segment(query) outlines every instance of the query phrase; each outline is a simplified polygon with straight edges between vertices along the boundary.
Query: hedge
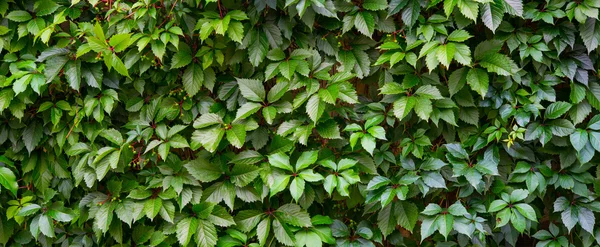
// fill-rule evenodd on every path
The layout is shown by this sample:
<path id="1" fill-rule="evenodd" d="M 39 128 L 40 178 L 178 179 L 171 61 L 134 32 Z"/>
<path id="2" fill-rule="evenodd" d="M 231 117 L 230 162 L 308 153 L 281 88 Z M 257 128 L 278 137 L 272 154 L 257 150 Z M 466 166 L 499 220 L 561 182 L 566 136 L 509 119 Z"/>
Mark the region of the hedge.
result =
<path id="1" fill-rule="evenodd" d="M 600 244 L 600 228 L 594 215 L 600 211 L 600 154 L 600 106 L 599 49 L 600 39 L 599 0 L 242 0 L 1 0 L 0 9 L 0 246 L 185 246 L 218 247 L 331 246 L 591 246 Z"/>

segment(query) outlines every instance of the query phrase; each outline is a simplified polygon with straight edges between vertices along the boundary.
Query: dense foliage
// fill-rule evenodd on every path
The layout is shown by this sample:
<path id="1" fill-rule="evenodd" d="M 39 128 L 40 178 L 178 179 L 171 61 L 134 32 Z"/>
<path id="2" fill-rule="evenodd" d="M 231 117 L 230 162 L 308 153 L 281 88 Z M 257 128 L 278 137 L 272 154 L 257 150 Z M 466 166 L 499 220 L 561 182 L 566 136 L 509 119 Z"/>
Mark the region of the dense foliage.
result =
<path id="1" fill-rule="evenodd" d="M 307 0 L 1 0 L 0 9 L 0 245 L 121 246 L 332 246 L 516 246 L 534 242 L 539 246 L 588 246 L 600 244 L 600 227 L 594 215 L 600 211 L 600 154 L 600 84 L 598 68 L 600 33 L 599 0 Z"/>

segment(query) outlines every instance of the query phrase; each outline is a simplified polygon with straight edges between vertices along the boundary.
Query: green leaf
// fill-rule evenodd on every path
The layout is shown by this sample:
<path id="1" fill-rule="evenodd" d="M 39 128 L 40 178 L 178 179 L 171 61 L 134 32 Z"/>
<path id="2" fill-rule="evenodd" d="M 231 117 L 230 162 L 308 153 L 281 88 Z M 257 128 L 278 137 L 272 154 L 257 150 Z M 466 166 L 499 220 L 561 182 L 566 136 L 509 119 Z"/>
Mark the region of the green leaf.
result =
<path id="1" fill-rule="evenodd" d="M 415 105 L 414 110 L 417 115 L 420 119 L 427 120 L 431 117 L 430 116 L 433 111 L 432 103 L 429 99 L 422 97 L 418 97 Z"/>
<path id="2" fill-rule="evenodd" d="M 120 74 L 124 76 L 129 77 L 129 75 L 128 71 L 126 67 L 122 61 L 116 54 L 112 54 L 111 59 L 111 63 L 113 68 Z"/>
<path id="3" fill-rule="evenodd" d="M 304 192 L 305 186 L 305 182 L 303 179 L 296 177 L 295 177 L 290 184 L 290 193 L 296 202 L 297 201 L 298 201 L 303 194 Z"/>
<path id="4" fill-rule="evenodd" d="M 235 120 L 239 120 L 248 118 L 248 117 L 257 112 L 263 107 L 260 103 L 251 102 L 247 102 L 238 109 L 237 111 Z"/>
<path id="5" fill-rule="evenodd" d="M 29 216 L 37 212 L 41 209 L 41 206 L 40 206 L 36 204 L 31 204 L 21 208 L 17 214 L 17 216 Z"/>
<path id="6" fill-rule="evenodd" d="M 594 225 L 596 224 L 595 217 L 594 213 L 589 209 L 585 207 L 581 207 L 579 208 L 578 217 L 579 223 L 584 230 L 591 234 L 593 234 L 594 230 Z"/>
<path id="7" fill-rule="evenodd" d="M 471 38 L 472 36 L 467 31 L 463 30 L 454 30 L 448 37 L 448 41 L 459 42 L 463 42 Z"/>
<path id="8" fill-rule="evenodd" d="M 264 87 L 261 81 L 253 79 L 247 79 L 237 78 L 237 80 L 240 90 L 241 93 L 246 99 L 257 102 L 261 102 L 265 99 L 266 95 Z"/>
<path id="9" fill-rule="evenodd" d="M 282 153 L 276 153 L 271 155 L 267 156 L 270 165 L 275 167 L 293 172 L 294 170 L 292 166 L 290 165 L 289 158 L 288 156 Z"/>
<path id="10" fill-rule="evenodd" d="M 439 232 L 444 236 L 446 240 L 450 232 L 452 231 L 454 222 L 454 216 L 450 214 L 442 214 L 437 217 L 436 222 Z"/>
<path id="11" fill-rule="evenodd" d="M 109 141 L 114 144 L 118 146 L 122 145 L 124 141 L 123 142 L 123 138 L 120 132 L 115 129 L 109 129 L 100 133 L 100 137 L 101 136 Z"/>
<path id="12" fill-rule="evenodd" d="M 0 113 L 9 107 L 14 97 L 14 91 L 11 89 L 2 89 L 4 90 L 0 90 Z"/>
<path id="13" fill-rule="evenodd" d="M 354 25 L 358 31 L 366 36 L 371 37 L 374 31 L 375 23 L 374 17 L 372 16 L 370 12 L 364 11 L 360 12 L 358 12 L 355 16 L 354 21 Z"/>
<path id="14" fill-rule="evenodd" d="M 530 205 L 523 203 L 518 203 L 520 204 L 515 204 L 514 207 L 526 218 L 532 221 L 538 222 L 537 221 L 537 217 L 535 211 Z"/>
<path id="15" fill-rule="evenodd" d="M 392 209 L 392 205 L 390 204 L 381 209 L 378 214 L 377 219 L 377 224 L 383 235 L 383 236 L 387 236 L 396 229 L 395 228 L 397 223 L 397 221 L 393 214 Z"/>
<path id="16" fill-rule="evenodd" d="M 178 52 L 173 55 L 171 62 L 171 68 L 181 68 L 185 66 L 186 66 L 192 62 L 192 55 L 190 50 L 181 48 Z"/>
<path id="17" fill-rule="evenodd" d="M 547 119 L 555 119 L 562 116 L 563 115 L 569 111 L 572 106 L 571 104 L 566 102 L 559 101 L 551 104 L 546 108 L 544 117 Z"/>
<path id="18" fill-rule="evenodd" d="M 307 152 L 303 152 L 298 159 L 296 163 L 296 171 L 299 171 L 304 169 L 308 167 L 316 162 L 318 158 L 318 151 L 309 151 Z"/>
<path id="19" fill-rule="evenodd" d="M 67 81 L 71 87 L 72 88 L 76 90 L 79 90 L 81 82 L 81 63 L 79 62 L 70 61 L 65 64 L 64 70 L 66 77 Z M 32 85 L 33 87 L 33 82 Z"/>
<path id="20" fill-rule="evenodd" d="M 471 53 L 470 49 L 467 45 L 459 43 L 456 43 L 455 48 L 456 46 L 456 51 L 454 55 L 454 59 L 460 64 L 467 66 L 471 66 L 471 62 L 472 58 L 471 57 Z"/>
<path id="21" fill-rule="evenodd" d="M 291 177 L 290 175 L 273 175 L 273 181 L 271 185 L 270 183 L 270 197 L 272 197 L 278 193 L 286 189 L 288 184 Z"/>
<path id="22" fill-rule="evenodd" d="M 294 60 L 290 60 L 286 61 L 282 61 L 279 65 L 278 67 L 280 72 L 286 79 L 291 80 L 293 75 L 295 72 L 298 65 L 298 61 Z"/>
<path id="23" fill-rule="evenodd" d="M 492 202 L 489 207 L 488 212 L 497 212 L 507 207 L 508 205 L 508 203 L 502 200 L 496 200 Z"/>
<path id="24" fill-rule="evenodd" d="M 517 213 L 513 211 L 512 215 L 511 213 L 510 222 L 511 222 L 513 226 L 518 232 L 523 233 L 526 227 L 527 222 L 525 218 L 519 213 Z"/>
<path id="25" fill-rule="evenodd" d="M 8 19 L 12 21 L 19 22 L 23 22 L 31 20 L 32 18 L 31 13 L 30 15 L 27 11 L 19 10 L 15 10 L 13 11 L 12 11 L 5 16 Z"/>
<path id="26" fill-rule="evenodd" d="M 376 176 L 369 182 L 366 189 L 370 191 L 371 190 L 375 190 L 391 183 L 391 180 L 385 177 L 381 176 Z"/>
<path id="27" fill-rule="evenodd" d="M 15 94 L 16 95 L 17 95 L 25 91 L 28 87 L 33 77 L 33 74 L 28 74 L 24 76 L 15 81 L 13 85 L 13 90 Z"/>
<path id="28" fill-rule="evenodd" d="M 325 103 L 321 101 L 318 95 L 313 95 L 308 101 L 306 107 L 306 112 L 312 121 L 316 124 L 323 114 L 325 110 Z"/>
<path id="29" fill-rule="evenodd" d="M 362 3 L 363 8 L 374 11 L 386 9 L 385 8 L 388 6 L 387 1 L 383 0 L 367 0 L 363 2 Z"/>
<path id="30" fill-rule="evenodd" d="M 420 87 L 415 91 L 415 94 L 426 98 L 429 99 L 435 99 L 437 100 L 445 98 L 441 95 L 441 94 L 438 88 L 434 86 L 429 85 L 425 85 Z"/>
<path id="31" fill-rule="evenodd" d="M 398 119 L 402 120 L 415 106 L 417 102 L 416 103 L 417 100 L 413 97 L 401 97 L 401 98 L 395 101 L 393 105 L 394 110 L 394 114 Z"/>
<path id="32" fill-rule="evenodd" d="M 558 119 L 550 122 L 547 124 L 549 125 L 553 135 L 560 136 L 560 137 L 567 136 L 574 132 L 575 128 L 571 122 L 565 119 Z"/>
<path id="33" fill-rule="evenodd" d="M 146 217 L 147 217 L 152 220 L 153 219 L 157 216 L 160 211 L 162 207 L 163 203 L 161 198 L 152 198 L 154 199 L 149 199 L 145 201 L 144 206 L 144 210 Z"/>
<path id="34" fill-rule="evenodd" d="M 224 207 L 217 205 L 216 204 L 211 213 L 207 218 L 212 224 L 223 227 L 228 227 L 234 225 L 235 225 L 235 220 L 234 222 L 233 218 L 227 211 Z"/>
<path id="35" fill-rule="evenodd" d="M 511 217 L 513 214 L 511 209 L 510 208 L 506 208 L 502 210 L 496 215 L 496 226 L 494 227 L 498 228 L 501 227 L 505 225 L 510 221 Z"/>
<path id="36" fill-rule="evenodd" d="M 588 142 L 588 135 L 587 131 L 583 130 L 577 130 L 570 135 L 570 141 L 576 151 L 581 151 L 579 150 L 583 149 Z"/>
<path id="37" fill-rule="evenodd" d="M 248 49 L 249 53 L 248 54 L 250 63 L 254 66 L 258 66 L 264 59 L 268 51 L 268 46 L 269 46 L 267 38 L 265 33 L 259 32 L 253 32 L 253 35 L 250 35 L 251 39 L 252 40 Z"/>
<path id="38" fill-rule="evenodd" d="M 242 23 L 238 21 L 234 21 L 230 22 L 229 27 L 227 30 L 227 36 L 232 40 L 236 42 L 241 44 L 244 37 L 244 28 Z"/>
<path id="39" fill-rule="evenodd" d="M 204 78 L 204 74 L 202 69 L 200 65 L 194 63 L 187 67 L 183 75 L 182 80 L 184 88 L 189 95 L 193 96 L 199 92 L 203 84 Z"/>
<path id="40" fill-rule="evenodd" d="M 373 155 L 373 152 L 376 147 L 376 139 L 372 136 L 370 135 L 366 135 L 361 138 L 361 144 L 364 149 L 370 154 Z"/>
<path id="41" fill-rule="evenodd" d="M 273 223 L 273 230 L 275 238 L 282 244 L 288 246 L 293 246 L 295 241 L 295 237 L 289 227 L 283 224 L 278 220 L 274 220 Z"/>
<path id="42" fill-rule="evenodd" d="M 34 122 L 33 124 L 28 125 L 25 129 L 22 134 L 22 139 L 28 152 L 30 153 L 37 147 L 41 140 L 43 136 L 43 128 L 36 123 L 38 122 Z"/>
<path id="43" fill-rule="evenodd" d="M 523 4 L 521 0 L 504 0 L 504 4 L 506 7 L 507 12 L 512 15 L 522 16 L 523 14 Z"/>
<path id="44" fill-rule="evenodd" d="M 225 133 L 225 130 L 219 127 L 215 127 L 204 130 L 197 130 L 193 132 L 191 140 L 192 141 L 190 146 L 194 149 L 197 149 L 200 145 L 210 152 L 214 152 L 217 148 L 223 137 Z"/>
<path id="45" fill-rule="evenodd" d="M 205 220 L 198 220 L 198 225 L 195 237 L 197 245 L 201 247 L 211 247 L 216 245 L 218 239 L 217 235 L 217 231 L 213 224 Z"/>
<path id="46" fill-rule="evenodd" d="M 341 137 L 339 129 L 339 125 L 334 121 L 330 120 L 331 121 L 321 122 L 321 123 L 317 125 L 316 129 L 319 135 L 324 138 L 329 139 L 341 139 Z"/>
<path id="47" fill-rule="evenodd" d="M 573 227 L 578 223 L 578 217 L 579 213 L 578 210 L 574 207 L 567 207 L 561 214 L 561 218 L 562 222 L 566 227 L 569 232 L 570 232 Z"/>
<path id="48" fill-rule="evenodd" d="M 404 201 L 402 202 L 398 202 L 394 204 L 394 213 L 397 217 L 397 224 L 404 228 L 412 233 L 414 228 L 416 225 L 418 217 L 418 210 L 417 206 L 409 202 Z"/>
<path id="49" fill-rule="evenodd" d="M 402 11 L 402 13 L 401 17 L 404 23 L 406 23 L 409 27 L 413 27 L 419 17 L 419 14 L 421 10 L 421 6 L 419 1 L 415 0 L 408 0 L 406 6 Z"/>
<path id="50" fill-rule="evenodd" d="M 290 203 L 280 206 L 276 211 L 276 217 L 281 221 L 287 224 L 299 227 L 308 227 L 312 226 L 309 214 L 299 206 L 295 204 Z"/>
<path id="51" fill-rule="evenodd" d="M 245 125 L 237 124 L 233 124 L 230 129 L 226 130 L 226 137 L 229 142 L 234 146 L 238 148 L 242 148 L 243 144 L 245 143 L 246 137 L 246 130 L 244 126 Z"/>
<path id="52" fill-rule="evenodd" d="M 36 11 L 36 15 L 39 16 L 45 16 L 53 13 L 62 5 L 59 5 L 53 1 L 51 0 L 47 0 L 49 1 L 36 1 L 34 7 Z"/>
<path id="53" fill-rule="evenodd" d="M 185 164 L 184 166 L 193 177 L 198 180 L 204 182 L 210 182 L 215 180 L 221 177 L 222 173 L 221 169 L 204 158 L 198 158 Z"/>
<path id="54" fill-rule="evenodd" d="M 268 107 L 263 108 L 262 113 L 265 120 L 268 124 L 273 124 L 273 122 L 275 118 L 277 115 L 277 110 L 276 108 L 272 106 L 268 106 Z"/>
<path id="55" fill-rule="evenodd" d="M 185 218 L 183 219 L 177 223 L 176 230 L 178 242 L 183 246 L 187 246 L 191 239 L 191 238 L 196 231 L 198 227 L 198 220 L 194 218 Z"/>
<path id="56" fill-rule="evenodd" d="M 495 33 L 499 26 L 502 20 L 504 13 L 504 9 L 502 5 L 502 0 L 495 0 L 489 3 L 484 3 L 481 7 L 481 17 L 483 22 L 491 31 Z"/>
<path id="57" fill-rule="evenodd" d="M 456 47 L 454 43 L 446 43 L 448 44 L 443 44 L 438 46 L 436 50 L 436 52 L 437 60 L 447 68 L 449 68 L 450 63 L 454 57 L 456 51 Z"/>
<path id="58" fill-rule="evenodd" d="M 487 73 L 483 70 L 476 68 L 471 68 L 467 74 L 466 80 L 467 82 L 470 86 L 473 91 L 475 91 L 484 98 L 488 91 L 489 85 L 489 78 Z"/>
<path id="59" fill-rule="evenodd" d="M 383 127 L 379 126 L 374 126 L 370 128 L 366 131 L 374 137 L 378 139 L 385 140 L 387 140 L 385 135 L 386 133 L 385 129 Z"/>
<path id="60" fill-rule="evenodd" d="M 449 143 L 451 144 L 446 144 L 444 145 L 447 149 L 450 154 L 455 157 L 461 159 L 468 159 L 469 157 L 469 156 L 465 149 L 458 143 Z"/>
<path id="61" fill-rule="evenodd" d="M 257 237 L 261 245 L 265 245 L 267 240 L 267 238 L 270 232 L 271 226 L 271 220 L 269 219 L 264 219 L 258 224 L 257 229 Z"/>
<path id="62" fill-rule="evenodd" d="M 598 23 L 596 19 L 592 18 L 587 18 L 584 25 L 579 25 L 579 33 L 587 49 L 588 53 L 590 53 L 597 48 L 600 43 L 600 23 Z"/>
<path id="63" fill-rule="evenodd" d="M 521 189 L 516 189 L 518 190 L 513 190 L 510 195 L 510 202 L 512 203 L 516 202 L 521 201 L 528 197 L 529 193 L 527 190 Z"/>
<path id="64" fill-rule="evenodd" d="M 513 74 L 513 67 L 517 67 L 511 59 L 506 56 L 502 54 L 493 53 L 485 56 L 481 59 L 480 63 L 481 67 L 486 68 L 489 72 L 493 72 L 499 75 L 508 76 Z"/>
<path id="65" fill-rule="evenodd" d="M 233 168 L 230 175 L 231 175 L 231 179 L 233 183 L 240 187 L 243 187 L 247 185 L 251 182 L 258 176 L 259 172 L 261 169 L 260 168 L 253 165 L 245 164 L 236 164 Z"/>
<path id="66" fill-rule="evenodd" d="M 386 83 L 379 89 L 381 94 L 398 94 L 406 92 L 402 85 L 394 82 L 390 82 Z"/>
<path id="67" fill-rule="evenodd" d="M 16 198 L 17 194 L 18 186 L 15 174 L 8 168 L 6 167 L 0 167 L 0 185 L 12 192 L 12 193 Z"/>
<path id="68" fill-rule="evenodd" d="M 433 216 L 438 214 L 443 211 L 442 210 L 442 209 L 439 205 L 430 203 L 430 204 L 427 205 L 423 212 L 420 213 L 430 216 Z"/>
<path id="69" fill-rule="evenodd" d="M 430 236 L 434 233 L 439 229 L 439 225 L 437 222 L 437 217 L 427 217 L 422 221 L 421 226 L 421 243 L 425 239 Z"/>
<path id="70" fill-rule="evenodd" d="M 39 221 L 38 223 L 41 233 L 48 237 L 54 238 L 55 236 L 54 229 L 54 225 L 52 220 L 47 214 L 43 214 L 39 217 Z"/>
<path id="71" fill-rule="evenodd" d="M 269 103 L 273 103 L 277 101 L 288 91 L 289 87 L 289 83 L 284 81 L 285 82 L 280 82 L 278 83 L 270 89 L 268 94 L 267 96 L 267 100 Z"/>

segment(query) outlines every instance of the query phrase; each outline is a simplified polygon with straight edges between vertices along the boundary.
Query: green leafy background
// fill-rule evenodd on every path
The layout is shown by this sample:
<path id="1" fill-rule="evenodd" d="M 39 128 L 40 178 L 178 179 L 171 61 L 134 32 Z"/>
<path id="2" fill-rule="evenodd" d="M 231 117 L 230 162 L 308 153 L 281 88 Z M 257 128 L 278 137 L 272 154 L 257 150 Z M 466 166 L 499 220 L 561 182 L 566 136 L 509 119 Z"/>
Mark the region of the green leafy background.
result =
<path id="1" fill-rule="evenodd" d="M 595 214 L 600 212 L 600 168 L 600 114 L 599 45 L 600 39 L 599 0 L 62 0 L 0 1 L 0 245 L 11 246 L 300 246 L 598 246 L 600 233 Z"/>

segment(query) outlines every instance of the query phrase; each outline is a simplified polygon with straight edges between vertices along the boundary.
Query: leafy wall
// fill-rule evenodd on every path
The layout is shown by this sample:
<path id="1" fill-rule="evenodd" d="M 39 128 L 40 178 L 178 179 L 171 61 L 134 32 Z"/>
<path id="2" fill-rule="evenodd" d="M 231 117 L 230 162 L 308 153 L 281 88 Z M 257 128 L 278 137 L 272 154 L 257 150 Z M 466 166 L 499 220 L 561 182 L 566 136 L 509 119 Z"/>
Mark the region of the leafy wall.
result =
<path id="1" fill-rule="evenodd" d="M 599 0 L 428 0 L 101 0 L 1 0 L 0 11 L 0 245 L 13 246 L 264 246 L 526 246 L 588 246 L 600 244 L 600 228 L 594 214 L 600 211 L 600 171 L 597 167 L 600 148 L 600 82 L 597 75 L 600 37 Z"/>

